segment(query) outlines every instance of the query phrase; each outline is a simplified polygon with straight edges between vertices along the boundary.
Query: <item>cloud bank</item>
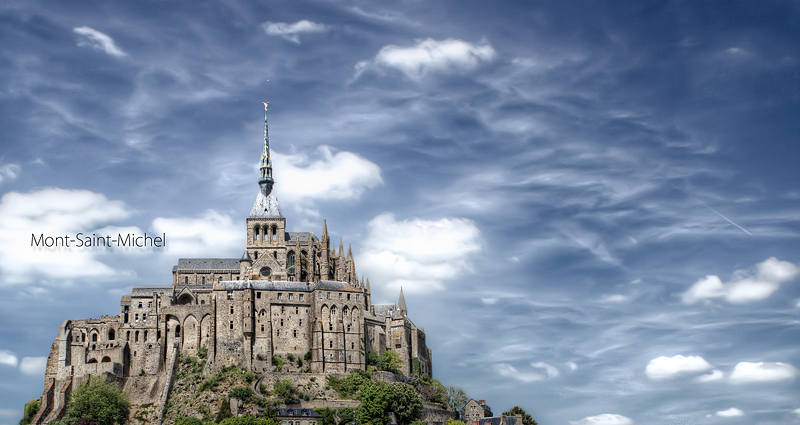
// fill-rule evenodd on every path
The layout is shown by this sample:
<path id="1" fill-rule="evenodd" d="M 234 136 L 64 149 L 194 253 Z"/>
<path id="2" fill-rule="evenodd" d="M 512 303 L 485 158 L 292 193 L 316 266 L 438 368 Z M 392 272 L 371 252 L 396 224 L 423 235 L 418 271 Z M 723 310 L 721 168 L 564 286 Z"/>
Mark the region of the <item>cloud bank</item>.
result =
<path id="1" fill-rule="evenodd" d="M 475 223 L 465 218 L 444 218 L 437 220 L 416 219 L 397 221 L 392 213 L 385 213 L 377 216 L 368 223 L 368 234 L 363 243 L 362 253 L 357 262 L 359 269 L 385 288 L 398 289 L 402 286 L 407 293 L 420 293 L 443 289 L 445 281 L 453 278 L 470 269 L 469 257 L 482 249 L 481 233 Z"/>
<path id="2" fill-rule="evenodd" d="M 767 298 L 780 288 L 781 284 L 795 279 L 800 272 L 800 267 L 790 262 L 780 261 L 773 256 L 755 266 L 755 273 L 744 270 L 737 270 L 730 282 L 723 283 L 717 275 L 709 275 L 699 280 L 687 291 L 681 294 L 682 301 L 686 304 L 693 304 L 699 301 L 720 298 L 734 304 L 742 304 Z"/>

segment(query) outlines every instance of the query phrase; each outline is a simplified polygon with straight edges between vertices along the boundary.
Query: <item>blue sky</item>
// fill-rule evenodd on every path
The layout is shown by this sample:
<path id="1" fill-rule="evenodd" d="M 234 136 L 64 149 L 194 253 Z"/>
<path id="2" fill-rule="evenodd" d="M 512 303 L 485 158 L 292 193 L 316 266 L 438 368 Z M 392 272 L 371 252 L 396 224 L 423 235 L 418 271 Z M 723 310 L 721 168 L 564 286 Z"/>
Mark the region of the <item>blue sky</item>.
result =
<path id="1" fill-rule="evenodd" d="M 270 138 L 275 160 L 276 191 L 290 230 L 320 232 L 325 218 L 333 237 L 353 246 L 358 272 L 370 278 L 376 302 L 393 302 L 402 285 L 413 321 L 425 328 L 434 356 L 434 377 L 487 401 L 496 414 L 520 404 L 542 424 L 800 424 L 800 244 L 800 7 L 797 2 L 671 2 L 591 1 L 515 2 L 439 1 L 360 2 L 12 1 L 0 5 L 0 386 L 0 425 L 19 421 L 23 403 L 42 394 L 44 361 L 62 320 L 117 314 L 119 298 L 134 285 L 168 284 L 178 257 L 239 257 L 244 245 L 244 220 L 255 197 L 263 127 L 261 101 L 270 101 Z M 30 233 L 166 232 L 170 242 L 167 250 L 31 249 Z"/>

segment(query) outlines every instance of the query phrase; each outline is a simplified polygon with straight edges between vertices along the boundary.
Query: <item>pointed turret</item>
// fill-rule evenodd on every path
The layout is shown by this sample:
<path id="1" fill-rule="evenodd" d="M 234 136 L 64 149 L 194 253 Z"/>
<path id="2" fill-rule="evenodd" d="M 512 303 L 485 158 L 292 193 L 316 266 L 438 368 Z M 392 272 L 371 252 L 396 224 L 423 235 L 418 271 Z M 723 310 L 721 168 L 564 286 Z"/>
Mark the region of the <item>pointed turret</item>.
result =
<path id="1" fill-rule="evenodd" d="M 366 292 L 369 293 L 370 293 L 370 285 L 369 278 L 367 278 L 366 281 Z"/>
<path id="2" fill-rule="evenodd" d="M 269 148 L 269 141 L 267 119 L 267 110 L 268 102 L 263 102 L 265 107 L 265 123 L 263 148 L 261 158 L 259 183 L 260 189 L 250 213 L 249 217 L 254 218 L 283 218 L 276 198 L 271 195 L 274 183 L 271 156 Z"/>
<path id="3" fill-rule="evenodd" d="M 329 240 L 329 236 L 327 227 L 327 223 L 325 219 L 324 220 L 322 237 L 321 235 L 321 241 L 323 245 L 323 247 L 325 247 L 325 243 Z"/>
<path id="4" fill-rule="evenodd" d="M 352 248 L 350 243 L 348 246 L 347 260 L 351 260 L 353 259 Z"/>
<path id="5" fill-rule="evenodd" d="M 404 297 L 403 291 L 401 286 L 399 298 L 397 305 L 399 311 L 400 309 L 403 313 L 407 315 L 407 310 L 406 303 Z"/>
<path id="6" fill-rule="evenodd" d="M 340 236 L 339 254 L 341 257 L 345 257 L 344 256 L 343 239 Z"/>

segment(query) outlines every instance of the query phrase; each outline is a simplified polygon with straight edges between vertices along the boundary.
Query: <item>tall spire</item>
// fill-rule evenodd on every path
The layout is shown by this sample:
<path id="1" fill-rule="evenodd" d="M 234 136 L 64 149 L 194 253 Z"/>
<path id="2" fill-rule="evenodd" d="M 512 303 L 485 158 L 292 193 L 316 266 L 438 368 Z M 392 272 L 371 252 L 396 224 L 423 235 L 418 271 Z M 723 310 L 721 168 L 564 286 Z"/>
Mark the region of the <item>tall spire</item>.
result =
<path id="1" fill-rule="evenodd" d="M 259 183 L 263 190 L 266 190 L 265 195 L 269 195 L 272 189 L 272 186 L 274 182 L 272 174 L 272 163 L 269 148 L 268 126 L 267 115 L 268 102 L 263 102 L 265 109 L 265 116 L 264 139 L 263 149 L 261 157 L 260 174 Z"/>
<path id="2" fill-rule="evenodd" d="M 403 313 L 407 314 L 407 308 L 402 288 L 401 286 L 399 298 L 397 306 L 399 311 L 400 309 Z"/>

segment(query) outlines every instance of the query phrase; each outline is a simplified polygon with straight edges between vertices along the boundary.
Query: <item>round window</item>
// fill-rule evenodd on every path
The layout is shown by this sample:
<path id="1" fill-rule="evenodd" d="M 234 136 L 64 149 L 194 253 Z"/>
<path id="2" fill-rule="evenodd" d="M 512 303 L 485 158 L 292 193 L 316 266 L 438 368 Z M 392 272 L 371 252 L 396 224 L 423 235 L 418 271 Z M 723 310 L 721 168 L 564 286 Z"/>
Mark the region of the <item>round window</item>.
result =
<path id="1" fill-rule="evenodd" d="M 260 270 L 260 275 L 265 277 L 270 275 L 271 273 L 271 269 L 268 267 L 262 267 Z"/>

